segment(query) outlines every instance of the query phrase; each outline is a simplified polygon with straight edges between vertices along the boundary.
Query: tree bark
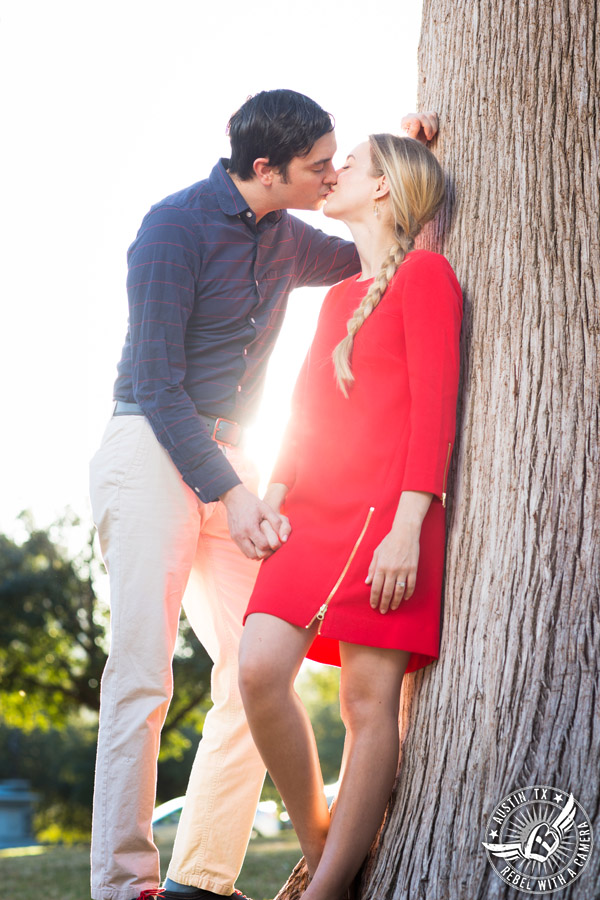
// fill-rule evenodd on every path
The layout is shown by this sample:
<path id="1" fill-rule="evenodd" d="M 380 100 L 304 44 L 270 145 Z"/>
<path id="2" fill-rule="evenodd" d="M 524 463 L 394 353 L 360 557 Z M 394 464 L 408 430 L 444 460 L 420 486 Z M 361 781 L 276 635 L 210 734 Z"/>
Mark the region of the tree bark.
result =
<path id="1" fill-rule="evenodd" d="M 600 593 L 599 410 L 600 255 L 598 228 L 599 117 L 598 12 L 594 0 L 425 0 L 419 58 L 420 108 L 440 111 L 440 131 L 435 151 L 453 183 L 445 213 L 424 236 L 422 244 L 445 254 L 455 268 L 465 296 L 457 450 L 450 484 L 443 640 L 439 664 L 405 680 L 401 706 L 402 751 L 400 772 L 384 832 L 362 878 L 363 900 L 491 900 L 519 896 L 491 868 L 482 846 L 489 817 L 502 798 L 521 786 L 548 785 L 572 792 L 597 827 L 600 814 L 600 723 L 598 714 L 599 600 Z M 556 896 L 586 900 L 600 896 L 600 853 L 596 847 L 582 876 Z"/>
<path id="2" fill-rule="evenodd" d="M 450 484 L 444 622 L 440 662 L 405 679 L 401 704 L 402 751 L 399 775 L 383 832 L 364 870 L 359 892 L 362 900 L 490 900 L 523 896 L 494 873 L 482 846 L 490 816 L 503 797 L 524 786 L 549 785 L 574 794 L 597 829 L 600 819 L 600 723 L 598 714 L 599 602 L 600 591 L 599 410 L 600 255 L 599 240 L 599 119 L 598 10 L 592 0 L 425 0 L 420 50 L 420 107 L 440 112 L 440 134 L 434 148 L 452 183 L 444 213 L 422 238 L 422 245 L 445 253 L 458 275 L 465 297 L 457 445 Z M 563 900 L 600 898 L 600 853 L 596 845 L 582 877 L 555 895 Z M 300 895 L 301 879 L 297 875 L 293 892 L 281 891 L 280 898 Z"/>

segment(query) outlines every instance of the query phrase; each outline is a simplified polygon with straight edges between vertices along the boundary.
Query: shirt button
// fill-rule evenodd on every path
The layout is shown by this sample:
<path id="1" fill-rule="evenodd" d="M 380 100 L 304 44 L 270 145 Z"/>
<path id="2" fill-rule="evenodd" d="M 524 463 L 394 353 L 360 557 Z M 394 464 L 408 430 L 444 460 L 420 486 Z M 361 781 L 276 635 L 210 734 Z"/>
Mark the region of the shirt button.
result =
<path id="1" fill-rule="evenodd" d="M 247 348 L 244 348 L 243 355 L 246 356 L 248 355 L 248 351 Z"/>
<path id="2" fill-rule="evenodd" d="M 249 219 L 250 218 L 252 217 L 252 213 L 249 209 L 246 213 L 246 215 Z"/>
<path id="3" fill-rule="evenodd" d="M 237 392 L 241 392 L 242 390 L 242 389 L 241 385 L 238 385 L 237 388 Z"/>
<path id="4" fill-rule="evenodd" d="M 255 318 L 251 316 L 249 319 L 250 323 L 254 325 L 256 323 L 256 319 Z"/>

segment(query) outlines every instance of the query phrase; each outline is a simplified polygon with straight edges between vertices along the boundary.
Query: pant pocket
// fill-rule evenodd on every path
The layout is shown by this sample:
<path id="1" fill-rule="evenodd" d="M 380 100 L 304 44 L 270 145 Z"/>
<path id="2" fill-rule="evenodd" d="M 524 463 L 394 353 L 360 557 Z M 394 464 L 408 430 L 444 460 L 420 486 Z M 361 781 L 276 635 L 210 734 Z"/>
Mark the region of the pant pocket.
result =
<path id="1" fill-rule="evenodd" d="M 133 473 L 140 469 L 146 459 L 151 442 L 156 440 L 150 425 L 143 416 L 119 416 L 111 419 L 107 426 L 100 446 L 90 463 L 90 481 L 91 493 L 100 484 L 121 487 Z"/>

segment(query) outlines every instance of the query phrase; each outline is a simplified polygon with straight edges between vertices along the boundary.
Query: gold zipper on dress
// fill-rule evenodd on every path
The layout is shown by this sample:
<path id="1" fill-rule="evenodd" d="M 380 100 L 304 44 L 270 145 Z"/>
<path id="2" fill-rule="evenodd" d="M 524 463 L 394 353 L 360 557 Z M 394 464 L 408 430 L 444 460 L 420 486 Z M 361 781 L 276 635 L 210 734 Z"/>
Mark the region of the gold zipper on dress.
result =
<path id="1" fill-rule="evenodd" d="M 321 631 L 322 624 L 330 602 L 341 584 L 346 574 L 363 539 L 374 511 L 374 507 L 370 507 L 365 522 L 357 540 L 345 565 L 338 579 L 326 600 L 305 627 L 307 629 L 311 627 L 317 619 L 320 622 L 317 634 Z"/>
<path id="2" fill-rule="evenodd" d="M 451 452 L 451 443 L 449 443 L 448 448 L 446 460 L 443 477 L 443 483 L 442 487 L 443 489 L 441 498 L 442 500 L 442 505 L 445 509 L 446 503 L 446 496 L 447 498 L 446 489 L 446 483 L 448 468 Z"/>

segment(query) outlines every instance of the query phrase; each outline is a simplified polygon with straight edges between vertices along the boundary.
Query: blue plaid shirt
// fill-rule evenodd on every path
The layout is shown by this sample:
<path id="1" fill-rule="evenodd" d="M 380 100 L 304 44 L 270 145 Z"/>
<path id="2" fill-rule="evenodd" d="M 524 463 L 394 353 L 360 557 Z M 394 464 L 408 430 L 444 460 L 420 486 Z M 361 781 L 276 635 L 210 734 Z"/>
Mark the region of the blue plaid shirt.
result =
<path id="1" fill-rule="evenodd" d="M 256 217 L 226 172 L 228 160 L 220 160 L 207 179 L 174 194 L 150 208 L 128 253 L 129 328 L 118 369 L 113 398 L 138 403 L 186 482 L 204 502 L 210 502 L 241 481 L 219 449 L 198 413 L 248 424 L 256 413 L 263 387 L 267 363 L 283 319 L 290 290 L 300 286 L 333 284 L 359 271 L 360 265 L 354 245 L 315 229 L 284 211 L 272 212 L 256 223 Z"/>

